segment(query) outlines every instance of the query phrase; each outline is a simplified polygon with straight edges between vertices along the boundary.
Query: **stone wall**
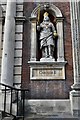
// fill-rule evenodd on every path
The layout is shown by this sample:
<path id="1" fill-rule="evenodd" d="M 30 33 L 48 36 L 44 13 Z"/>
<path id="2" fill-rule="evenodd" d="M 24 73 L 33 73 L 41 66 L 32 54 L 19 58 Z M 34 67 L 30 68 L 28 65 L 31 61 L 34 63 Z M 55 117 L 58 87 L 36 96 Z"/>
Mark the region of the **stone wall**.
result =
<path id="1" fill-rule="evenodd" d="M 37 3 L 24 3 L 24 17 L 25 15 L 27 19 L 25 23 L 24 21 L 24 25 L 23 42 L 23 49 L 22 54 L 23 54 L 22 58 L 23 56 L 22 65 L 22 86 L 26 88 L 26 87 L 30 89 L 31 91 L 31 96 L 29 97 L 34 98 L 61 98 L 59 99 L 64 98 L 69 98 L 69 91 L 71 90 L 71 86 L 73 83 L 73 76 L 72 59 L 72 50 L 71 35 L 71 31 L 70 26 L 71 28 L 70 19 L 70 6 L 68 2 L 61 3 L 55 2 L 57 3 L 52 3 L 60 9 L 63 15 L 64 19 L 64 30 L 63 28 L 64 34 L 64 44 L 65 60 L 67 61 L 66 68 L 66 79 L 64 80 L 50 80 L 34 81 L 30 81 L 29 76 L 30 74 L 28 62 L 30 59 L 30 43 L 31 45 L 30 40 L 31 42 L 30 37 L 30 25 L 31 25 L 29 21 L 28 20 L 31 15 L 31 13 L 35 7 L 36 7 Z"/>

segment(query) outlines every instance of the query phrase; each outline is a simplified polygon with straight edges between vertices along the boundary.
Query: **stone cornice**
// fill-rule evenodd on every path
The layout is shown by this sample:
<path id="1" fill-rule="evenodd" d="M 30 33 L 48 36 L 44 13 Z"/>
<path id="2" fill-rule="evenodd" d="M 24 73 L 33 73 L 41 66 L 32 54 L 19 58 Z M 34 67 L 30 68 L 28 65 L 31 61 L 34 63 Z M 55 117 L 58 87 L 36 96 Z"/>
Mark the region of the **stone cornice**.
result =
<path id="1" fill-rule="evenodd" d="M 23 22 L 27 20 L 25 16 L 16 16 L 15 19 L 17 21 Z"/>
<path id="2" fill-rule="evenodd" d="M 15 15 L 15 20 L 18 21 L 23 22 L 27 20 L 28 19 L 24 16 L 18 16 L 20 17 L 16 16 Z M 3 17 L 0 17 L 0 21 L 3 21 L 5 18 L 5 16 L 1 16 Z"/>
<path id="3" fill-rule="evenodd" d="M 57 61 L 53 61 L 55 62 L 49 61 L 43 61 L 45 62 L 41 61 L 28 61 L 28 64 L 33 65 L 64 65 L 68 62 L 66 61 L 59 62 Z"/>

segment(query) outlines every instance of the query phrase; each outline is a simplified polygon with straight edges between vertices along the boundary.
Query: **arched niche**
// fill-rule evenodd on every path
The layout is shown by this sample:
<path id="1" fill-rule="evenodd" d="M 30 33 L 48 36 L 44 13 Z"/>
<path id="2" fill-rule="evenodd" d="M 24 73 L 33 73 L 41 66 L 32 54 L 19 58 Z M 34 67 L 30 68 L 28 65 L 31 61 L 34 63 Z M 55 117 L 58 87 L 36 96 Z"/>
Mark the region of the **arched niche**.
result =
<path id="1" fill-rule="evenodd" d="M 31 16 L 31 17 L 36 16 L 37 16 L 37 14 L 40 6 L 40 10 L 44 10 L 47 9 L 51 10 L 53 15 L 54 15 L 55 12 L 56 17 L 62 17 L 62 13 L 61 12 L 56 6 L 52 4 L 49 4 L 45 3 L 47 4 L 42 4 L 38 6 L 32 11 Z"/>
<path id="2" fill-rule="evenodd" d="M 31 21 L 31 58 L 30 61 L 36 61 L 37 60 L 37 54 L 38 54 L 37 52 L 38 52 L 38 48 L 37 47 L 38 47 L 38 44 L 37 44 L 37 32 L 36 32 L 36 26 L 37 26 L 37 17 L 38 17 L 38 12 L 40 10 L 40 17 L 42 17 L 43 14 L 44 12 L 44 11 L 48 11 L 49 12 L 50 16 L 53 16 L 53 18 L 51 17 L 52 19 L 54 18 L 54 19 L 56 18 L 56 21 L 57 23 L 56 23 L 56 29 L 58 34 L 58 40 L 57 40 L 57 60 L 55 60 L 60 62 L 64 61 L 64 45 L 63 45 L 63 17 L 61 11 L 59 10 L 59 8 L 56 7 L 55 5 L 52 4 L 47 4 L 46 2 L 45 4 L 41 4 L 38 6 L 32 11 L 32 13 L 31 13 L 30 21 Z M 41 18 L 40 23 L 42 21 L 42 18 Z M 53 22 L 53 21 L 51 20 Z M 55 24 L 55 23 L 54 23 Z"/>

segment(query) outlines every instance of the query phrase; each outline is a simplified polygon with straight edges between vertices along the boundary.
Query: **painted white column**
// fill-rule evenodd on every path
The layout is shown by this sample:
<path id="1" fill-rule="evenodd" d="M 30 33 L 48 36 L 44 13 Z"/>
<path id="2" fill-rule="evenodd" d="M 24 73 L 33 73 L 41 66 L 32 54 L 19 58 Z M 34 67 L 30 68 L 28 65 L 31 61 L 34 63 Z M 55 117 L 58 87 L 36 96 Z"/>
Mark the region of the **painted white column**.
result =
<path id="1" fill-rule="evenodd" d="M 36 61 L 36 57 L 37 49 L 37 44 L 36 31 L 36 17 L 32 17 L 30 18 L 31 24 L 31 56 L 30 61 Z"/>
<path id="2" fill-rule="evenodd" d="M 58 56 L 57 61 L 62 62 L 64 61 L 64 50 L 63 37 L 63 19 L 58 19 L 57 22 L 57 29 L 58 37 L 57 50 L 57 58 Z"/>
<path id="3" fill-rule="evenodd" d="M 1 76 L 1 83 L 2 83 L 12 86 L 13 84 L 13 73 L 14 59 L 14 49 L 15 35 L 15 22 L 16 8 L 16 0 L 13 1 L 15 2 L 10 2 L 13 0 L 7 0 L 6 14 L 5 18 L 5 22 L 4 35 L 3 50 L 2 57 Z"/>
<path id="4" fill-rule="evenodd" d="M 79 8 L 80 10 L 79 6 L 79 2 L 76 0 L 72 1 L 74 0 L 71 0 L 70 3 L 71 18 L 71 25 L 72 39 L 73 56 L 73 63 L 74 77 L 74 84 L 72 85 L 72 89 L 73 89 L 70 93 L 71 107 L 72 114 L 75 116 L 79 116 L 80 118 L 80 15 Z"/>
<path id="5" fill-rule="evenodd" d="M 1 64 L 2 51 L 1 48 L 2 40 L 2 19 L 3 21 L 2 14 L 2 9 L 0 5 L 0 66 Z M 1 72 L 1 67 L 0 70 Z M 1 78 L 0 81 L 1 83 Z"/>

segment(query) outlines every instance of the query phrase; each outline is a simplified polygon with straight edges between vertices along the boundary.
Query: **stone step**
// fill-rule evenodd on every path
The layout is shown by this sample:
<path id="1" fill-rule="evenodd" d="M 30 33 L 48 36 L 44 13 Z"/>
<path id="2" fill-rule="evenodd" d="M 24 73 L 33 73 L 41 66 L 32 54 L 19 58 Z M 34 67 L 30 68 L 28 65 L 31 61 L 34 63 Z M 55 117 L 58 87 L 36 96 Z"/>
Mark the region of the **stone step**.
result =
<path id="1" fill-rule="evenodd" d="M 2 111 L 2 117 L 1 115 L 0 120 L 16 120 L 14 119 L 15 117 L 6 113 L 4 114 Z"/>
<path id="2" fill-rule="evenodd" d="M 50 118 L 26 118 L 23 120 L 80 120 L 80 118 L 59 118 L 54 117 Z M 18 120 L 22 120 L 24 119 L 20 119 Z"/>
<path id="3" fill-rule="evenodd" d="M 26 120 L 80 120 L 80 118 L 33 118 L 31 119 L 23 119 Z"/>
<path id="4" fill-rule="evenodd" d="M 25 116 L 24 120 L 80 120 L 80 118 L 75 118 L 77 117 L 73 118 L 74 117 L 70 118 L 69 117 L 67 118 L 58 118 L 53 116 L 51 117 L 39 117 L 41 118 L 35 117 L 37 118 L 33 117 L 34 118 L 30 117 L 32 118 L 26 117 Z M 17 120 L 12 117 L 6 117 L 1 120 Z M 23 120 L 23 118 L 19 118 L 21 119 L 17 119 L 19 120 Z"/>
<path id="5" fill-rule="evenodd" d="M 47 99 L 49 100 L 45 99 L 31 99 L 27 100 L 26 98 L 25 103 L 25 113 L 32 113 L 36 114 L 34 113 L 39 114 L 46 114 L 51 115 L 52 113 L 52 116 L 54 112 L 54 114 L 59 112 L 63 113 L 63 112 L 67 113 L 71 113 L 70 102 L 70 100 L 55 100 Z"/>
<path id="6" fill-rule="evenodd" d="M 1 120 L 14 120 L 13 117 L 6 117 Z"/>
<path id="7" fill-rule="evenodd" d="M 32 114 L 28 114 L 24 119 L 24 120 L 80 120 L 80 118 L 71 116 L 70 114 L 68 115 L 69 114 L 65 115 L 40 115 Z M 11 116 L 10 117 L 6 117 L 1 120 L 23 120 L 23 118 L 20 117 L 20 116 L 16 119 Z"/>
<path id="8" fill-rule="evenodd" d="M 28 115 L 23 119 L 26 120 L 80 120 L 80 118 L 71 116 L 70 114 L 68 115 L 69 114 L 65 115 L 38 115 L 34 114 L 30 114 Z M 19 120 L 23 120 L 21 117 Z"/>

